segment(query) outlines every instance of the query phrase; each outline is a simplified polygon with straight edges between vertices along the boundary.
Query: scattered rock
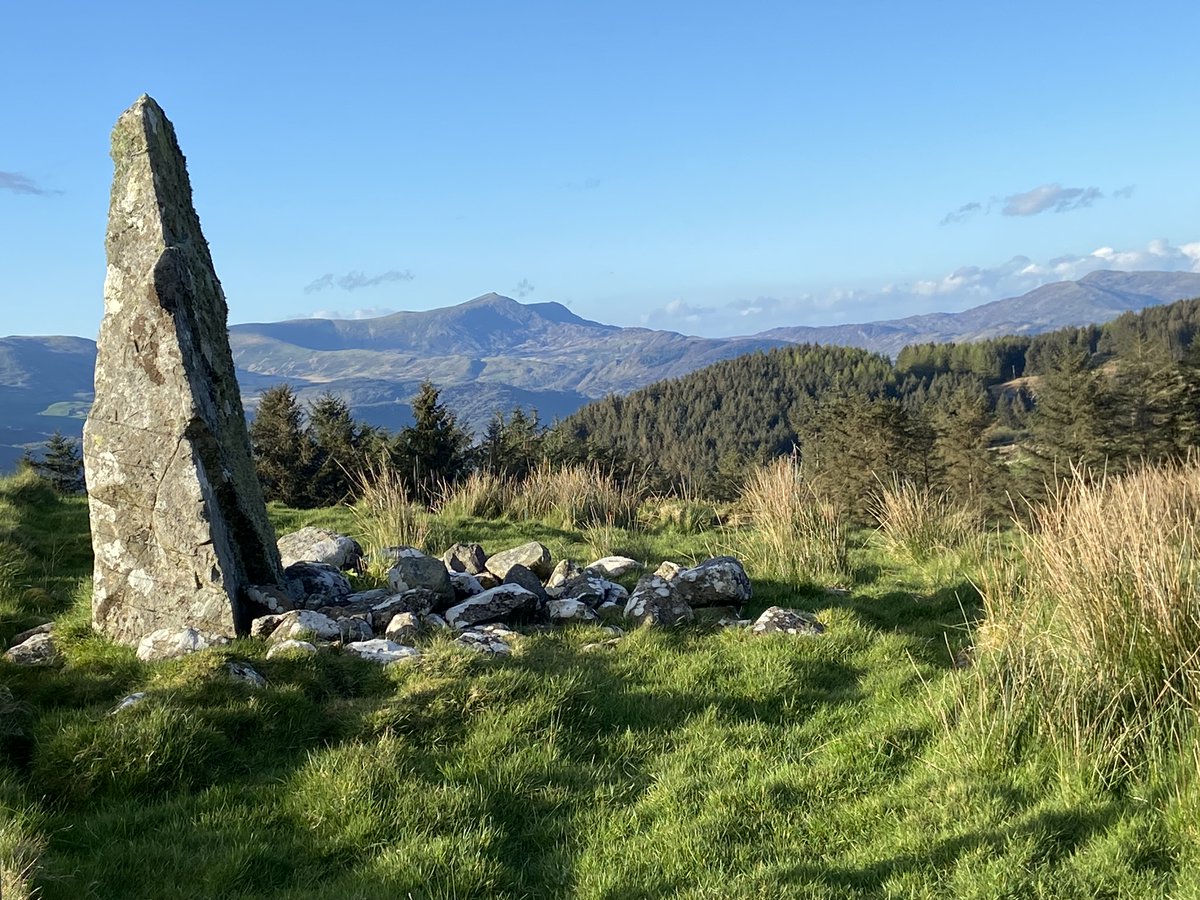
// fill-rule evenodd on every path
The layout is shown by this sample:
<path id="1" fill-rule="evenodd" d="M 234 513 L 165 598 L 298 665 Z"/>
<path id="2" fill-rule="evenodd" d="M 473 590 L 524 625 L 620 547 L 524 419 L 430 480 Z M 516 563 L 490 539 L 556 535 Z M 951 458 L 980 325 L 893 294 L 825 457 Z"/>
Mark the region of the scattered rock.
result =
<path id="1" fill-rule="evenodd" d="M 206 634 L 194 628 L 189 627 L 181 630 L 174 630 L 167 628 L 157 629 L 141 639 L 136 652 L 138 659 L 144 661 L 155 661 L 176 658 L 217 645 L 228 643 L 228 638 L 222 635 Z"/>
<path id="2" fill-rule="evenodd" d="M 278 552 L 255 469 L 227 331 L 227 307 L 194 206 L 186 166 L 172 125 L 156 102 L 144 94 L 118 118 L 110 142 L 114 167 L 106 240 L 105 310 L 97 343 L 94 398 L 83 432 L 83 449 L 94 561 L 92 618 L 95 628 L 115 640 L 132 645 L 150 633 L 178 634 L 182 628 L 228 637 L 247 631 L 252 614 L 243 604 L 245 586 L 278 583 L 282 574 Z"/>
<path id="3" fill-rule="evenodd" d="M 524 565 L 517 563 L 510 566 L 503 580 L 502 584 L 513 584 L 523 587 L 538 597 L 539 601 L 544 603 L 549 598 L 540 578 Z"/>
<path id="4" fill-rule="evenodd" d="M 741 563 L 733 557 L 722 556 L 709 559 L 695 567 L 683 570 L 670 580 L 682 600 L 692 607 L 711 606 L 733 606 L 739 608 L 751 598 L 751 584 Z"/>
<path id="5" fill-rule="evenodd" d="M 611 579 L 619 577 L 631 571 L 640 570 L 643 566 L 638 562 L 625 556 L 608 556 L 597 560 L 589 564 L 586 569 L 591 570 Z"/>
<path id="6" fill-rule="evenodd" d="M 556 596 L 555 591 L 584 572 L 579 566 L 569 559 L 563 559 L 558 562 L 546 583 L 546 587 L 551 596 Z"/>
<path id="7" fill-rule="evenodd" d="M 28 667 L 42 667 L 55 665 L 59 659 L 59 655 L 54 643 L 53 635 L 47 631 L 40 631 L 36 631 L 6 651 L 5 658 L 16 665 Z"/>
<path id="8" fill-rule="evenodd" d="M 825 627 L 810 613 L 794 609 L 788 609 L 774 606 L 765 610 L 751 626 L 751 633 L 758 634 L 783 633 L 797 635 L 818 635 L 824 633 Z"/>
<path id="9" fill-rule="evenodd" d="M 628 592 L 620 585 L 610 581 L 594 573 L 585 571 L 561 586 L 557 592 L 558 599 L 566 600 L 571 599 L 582 601 L 594 609 L 607 602 L 624 604 L 629 598 Z"/>
<path id="10" fill-rule="evenodd" d="M 282 564 L 285 568 L 297 562 L 321 562 L 342 570 L 360 570 L 363 558 L 362 546 L 348 536 L 313 526 L 306 526 L 295 532 L 280 537 L 277 542 Z"/>
<path id="11" fill-rule="evenodd" d="M 430 614 L 422 618 L 422 624 L 425 630 L 432 632 L 434 631 L 449 630 L 451 626 L 441 615 L 435 614 Z"/>
<path id="12" fill-rule="evenodd" d="M 452 627 L 460 629 L 477 624 L 499 620 L 516 613 L 531 612 L 538 607 L 538 597 L 523 587 L 509 584 L 500 586 L 487 590 L 452 607 L 446 611 L 445 618 Z"/>
<path id="13" fill-rule="evenodd" d="M 450 576 L 451 584 L 455 594 L 455 602 L 460 602 L 465 599 L 483 592 L 484 588 L 477 577 L 473 574 L 462 572 L 451 572 Z"/>
<path id="14" fill-rule="evenodd" d="M 486 570 L 502 580 L 513 565 L 519 564 L 525 566 L 540 578 L 547 578 L 552 574 L 551 553 L 542 543 L 532 541 L 517 547 L 502 551 L 488 558 L 486 562 Z"/>
<path id="15" fill-rule="evenodd" d="M 318 653 L 316 646 L 310 642 L 297 640 L 286 640 L 273 645 L 266 653 L 266 658 L 271 659 L 279 656 L 292 654 L 309 655 Z"/>
<path id="16" fill-rule="evenodd" d="M 397 613 L 410 612 L 418 616 L 425 616 L 431 613 L 437 603 L 441 600 L 441 596 L 425 589 L 415 589 L 399 594 L 392 595 L 371 607 L 369 614 L 371 624 L 377 631 L 383 630 Z"/>
<path id="17" fill-rule="evenodd" d="M 340 601 L 351 594 L 351 583 L 340 570 L 328 564 L 315 562 L 299 562 L 293 564 L 284 570 L 283 579 L 286 592 L 299 608 L 315 610 L 328 605 L 338 605 Z"/>
<path id="18" fill-rule="evenodd" d="M 10 646 L 15 647 L 36 635 L 43 634 L 51 634 L 54 630 L 54 622 L 45 622 L 15 635 L 12 640 Z"/>
<path id="19" fill-rule="evenodd" d="M 423 555 L 410 555 L 398 559 L 388 572 L 387 577 L 389 586 L 396 594 L 418 589 L 428 590 L 441 599 L 433 604 L 433 608 L 445 608 L 455 603 L 455 593 L 446 567 L 440 560 Z"/>
<path id="20" fill-rule="evenodd" d="M 724 627 L 730 624 L 740 621 L 740 607 L 722 606 L 703 606 L 693 608 L 695 624 Z"/>
<path id="21" fill-rule="evenodd" d="M 506 656 L 511 655 L 512 649 L 505 641 L 494 635 L 484 631 L 471 629 L 464 631 L 457 636 L 455 640 L 456 644 L 478 652 L 496 656 Z"/>
<path id="22" fill-rule="evenodd" d="M 399 644 L 410 645 L 415 643 L 422 630 L 421 620 L 412 612 L 404 612 L 394 615 L 387 626 L 384 634 L 385 638 Z"/>
<path id="23" fill-rule="evenodd" d="M 487 590 L 500 586 L 501 580 L 490 572 L 476 573 L 476 578 L 483 590 Z"/>
<path id="24" fill-rule="evenodd" d="M 224 667 L 230 678 L 246 683 L 256 688 L 264 688 L 267 684 L 267 680 L 251 665 L 247 662 L 236 660 L 228 660 Z"/>
<path id="25" fill-rule="evenodd" d="M 248 585 L 245 590 L 247 598 L 252 608 L 250 612 L 253 617 L 264 612 L 271 614 L 276 614 L 286 612 L 297 608 L 297 603 L 282 587 L 271 585 Z"/>
<path id="26" fill-rule="evenodd" d="M 292 640 L 305 640 L 311 638 L 326 642 L 339 639 L 341 635 L 341 626 L 338 622 L 323 614 L 312 610 L 295 610 L 282 615 L 270 632 L 270 642 L 275 643 Z"/>
<path id="27" fill-rule="evenodd" d="M 442 558 L 443 563 L 447 570 L 453 573 L 461 573 L 476 575 L 486 571 L 486 555 L 481 545 L 474 543 L 468 544 L 456 543 L 447 550 Z"/>
<path id="28" fill-rule="evenodd" d="M 109 713 L 110 716 L 115 715 L 142 702 L 147 697 L 147 692 L 134 692 L 121 699 L 118 703 Z"/>
<path id="29" fill-rule="evenodd" d="M 667 581 L 655 573 L 641 578 L 625 607 L 625 616 L 636 623 L 646 625 L 670 626 L 693 621 L 693 612 L 690 606 L 674 589 L 674 582 Z"/>
<path id="30" fill-rule="evenodd" d="M 414 647 L 401 645 L 386 639 L 374 639 L 350 643 L 343 648 L 348 652 L 352 653 L 364 659 L 386 666 L 401 662 L 415 659 L 421 655 L 421 651 Z"/>
<path id="31" fill-rule="evenodd" d="M 580 622 L 594 621 L 598 618 L 596 614 L 588 604 L 578 599 L 558 599 L 549 601 L 547 605 L 547 616 L 552 623 L 569 621 Z"/>

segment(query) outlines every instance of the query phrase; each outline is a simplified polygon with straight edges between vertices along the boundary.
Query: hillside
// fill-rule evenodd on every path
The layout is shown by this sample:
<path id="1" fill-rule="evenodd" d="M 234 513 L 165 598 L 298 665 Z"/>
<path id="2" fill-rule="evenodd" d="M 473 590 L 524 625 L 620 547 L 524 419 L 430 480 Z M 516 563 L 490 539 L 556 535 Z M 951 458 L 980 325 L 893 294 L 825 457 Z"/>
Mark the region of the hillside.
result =
<path id="1" fill-rule="evenodd" d="M 523 303 L 492 293 L 453 307 L 360 320 L 307 319 L 231 326 L 230 339 L 246 404 L 252 410 L 258 394 L 273 384 L 288 382 L 305 402 L 328 390 L 343 396 L 359 419 L 396 430 L 410 422 L 409 400 L 426 377 L 441 387 L 444 400 L 470 428 L 481 428 L 494 411 L 536 407 L 544 421 L 564 418 L 591 401 L 612 394 L 622 394 L 752 352 L 801 343 L 850 346 L 896 356 L 904 346 L 918 343 L 977 340 L 1005 334 L 1036 334 L 1064 326 L 1109 321 L 1121 313 L 1200 294 L 1200 274 L 1154 272 L 1096 272 L 1079 281 L 1058 283 L 959 313 L 940 313 L 858 325 L 782 328 L 747 337 L 712 339 L 643 328 L 625 328 L 583 319 L 559 303 Z M 56 429 L 78 436 L 91 395 L 94 342 L 74 337 L 15 337 L 0 339 L 0 403 L 4 424 L 0 434 L 0 471 L 12 467 L 24 445 L 41 441 Z"/>
<path id="2" fill-rule="evenodd" d="M 1077 281 L 1050 283 L 1020 296 L 998 300 L 957 313 L 934 313 L 871 323 L 836 326 L 803 326 L 776 328 L 757 335 L 797 343 L 820 343 L 859 347 L 896 356 L 904 346 L 917 343 L 969 342 L 1011 335 L 1032 335 L 1064 327 L 1106 322 L 1125 312 L 1200 296 L 1200 274 L 1180 272 L 1133 272 L 1097 271 Z"/>

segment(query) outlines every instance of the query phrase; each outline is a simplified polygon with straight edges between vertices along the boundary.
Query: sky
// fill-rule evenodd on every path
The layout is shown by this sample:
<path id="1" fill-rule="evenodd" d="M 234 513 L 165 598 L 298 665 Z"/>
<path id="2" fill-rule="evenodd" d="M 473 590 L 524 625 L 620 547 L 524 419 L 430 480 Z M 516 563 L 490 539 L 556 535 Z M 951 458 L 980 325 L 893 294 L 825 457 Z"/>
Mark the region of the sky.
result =
<path id="1" fill-rule="evenodd" d="M 158 100 L 175 126 L 233 324 L 317 315 L 348 318 L 450 306 L 493 290 L 526 302 L 559 301 L 589 320 L 715 336 L 753 333 L 777 326 L 859 322 L 965 308 L 1102 268 L 1200 271 L 1199 63 L 1200 3 L 948 2 L 603 2 L 206 3 L 43 2 L 0 5 L 0 334 L 96 334 L 103 311 L 104 233 L 112 169 L 107 143 L 114 120 L 144 91 Z"/>

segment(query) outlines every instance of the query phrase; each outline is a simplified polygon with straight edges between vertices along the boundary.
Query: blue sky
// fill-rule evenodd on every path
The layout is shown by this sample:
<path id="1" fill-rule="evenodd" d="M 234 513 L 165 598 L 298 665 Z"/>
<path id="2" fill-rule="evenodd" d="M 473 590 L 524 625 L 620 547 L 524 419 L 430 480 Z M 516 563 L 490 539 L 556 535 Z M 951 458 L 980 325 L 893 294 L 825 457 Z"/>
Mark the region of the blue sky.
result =
<path id="1" fill-rule="evenodd" d="M 779 325 L 862 321 L 971 306 L 1100 268 L 1200 270 L 1196 33 L 1200 33 L 1200 4 L 1032 3 L 427 3 L 9 3 L 0 12 L 0 334 L 95 334 L 102 314 L 103 238 L 111 173 L 107 139 L 114 120 L 143 91 L 155 97 L 172 119 L 188 161 L 197 205 L 235 323 L 318 314 L 353 316 L 451 305 L 492 290 L 528 301 L 557 300 L 589 319 L 711 335 L 751 333 Z"/>

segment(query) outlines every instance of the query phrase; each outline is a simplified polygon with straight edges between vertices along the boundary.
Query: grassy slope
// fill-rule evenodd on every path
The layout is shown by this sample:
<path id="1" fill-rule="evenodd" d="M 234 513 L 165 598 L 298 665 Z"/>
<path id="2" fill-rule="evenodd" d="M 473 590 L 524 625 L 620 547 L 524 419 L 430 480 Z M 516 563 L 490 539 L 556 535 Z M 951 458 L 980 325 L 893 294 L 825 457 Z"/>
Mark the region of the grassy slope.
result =
<path id="1" fill-rule="evenodd" d="M 68 897 L 696 897 L 1188 897 L 1196 891 L 1196 806 L 1142 784 L 1104 792 L 1084 773 L 1031 747 L 1000 748 L 970 716 L 974 674 L 950 665 L 978 608 L 976 594 L 951 564 L 899 568 L 869 548 L 857 554 L 861 585 L 846 598 L 756 580 L 755 609 L 774 603 L 816 610 L 829 632 L 820 638 L 754 638 L 741 631 L 635 631 L 609 651 L 584 653 L 581 646 L 608 636 L 584 627 L 525 638 L 511 659 L 494 661 L 435 644 L 418 665 L 385 669 L 329 653 L 312 658 L 267 660 L 253 641 L 154 667 L 87 634 L 86 511 L 80 501 L 58 501 L 11 480 L 0 486 L 0 527 L 11 564 L 0 609 L 0 637 L 6 638 L 40 614 L 63 615 L 67 667 L 27 672 L 0 662 L 0 682 L 16 701 L 1 710 L 0 854 L 19 839 L 46 844 L 36 882 L 45 898 Z M 584 534 L 500 523 L 447 524 L 446 538 L 480 540 L 489 548 L 540 536 L 559 554 L 589 556 Z M 720 547 L 717 536 L 615 535 L 648 558 L 703 556 Z M 232 683 L 220 671 L 227 657 L 250 659 L 271 682 L 263 691 Z M 347 528 L 343 514 L 274 511 L 282 529 L 326 519 Z M 117 716 L 107 715 L 120 696 L 146 689 L 149 700 Z"/>

